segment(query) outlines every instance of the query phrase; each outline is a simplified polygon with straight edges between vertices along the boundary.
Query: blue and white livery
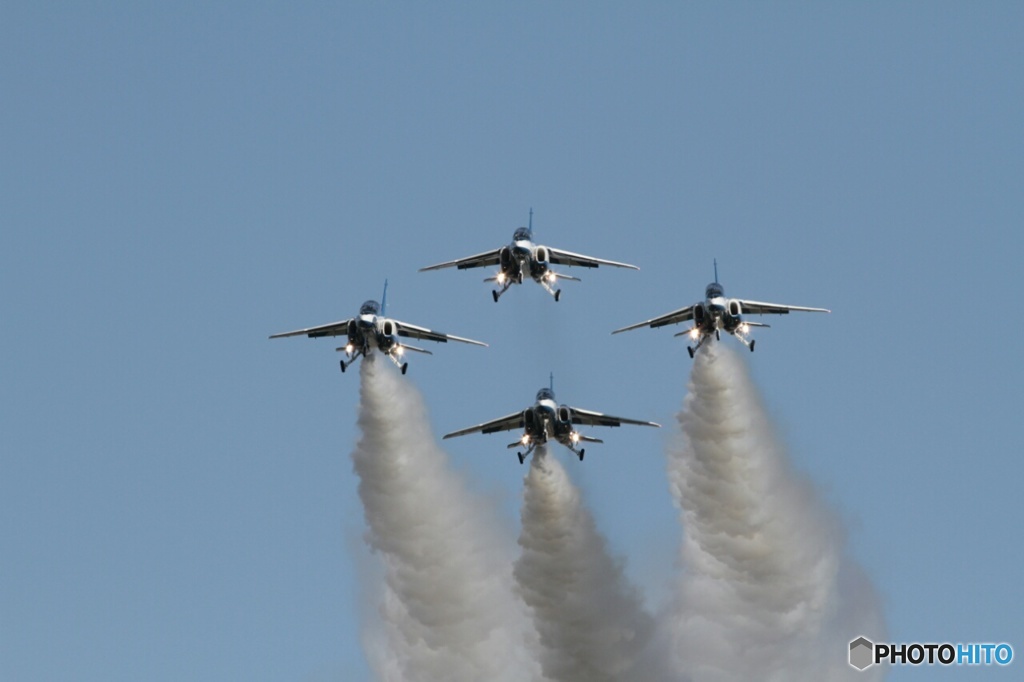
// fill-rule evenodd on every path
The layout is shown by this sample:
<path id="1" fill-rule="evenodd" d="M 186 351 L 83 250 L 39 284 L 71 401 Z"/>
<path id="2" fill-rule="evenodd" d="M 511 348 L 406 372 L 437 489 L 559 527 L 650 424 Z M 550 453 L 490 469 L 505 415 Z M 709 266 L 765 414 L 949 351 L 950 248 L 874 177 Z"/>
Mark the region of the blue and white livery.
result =
<path id="1" fill-rule="evenodd" d="M 374 300 L 368 300 L 360 307 L 359 314 L 355 317 L 319 326 L 276 334 L 269 338 L 276 338 L 305 335 L 310 338 L 333 336 L 348 336 L 348 344 L 335 350 L 346 352 L 348 362 L 341 360 L 340 367 L 342 372 L 360 357 L 365 356 L 375 347 L 400 367 L 402 375 L 406 373 L 409 364 L 401 360 L 406 350 L 432 355 L 431 351 L 402 342 L 399 338 L 412 338 L 439 342 L 456 341 L 481 346 L 488 346 L 483 342 L 443 333 L 385 317 L 386 307 L 387 281 L 385 282 L 384 293 L 380 303 Z"/>
<path id="2" fill-rule="evenodd" d="M 453 267 L 465 269 L 498 265 L 500 270 L 492 277 L 486 278 L 484 282 L 495 282 L 502 288 L 491 291 L 495 303 L 512 284 L 521 284 L 527 276 L 539 284 L 558 301 L 562 290 L 552 287 L 558 280 L 580 281 L 579 278 L 556 272 L 551 269 L 551 265 L 558 265 L 594 268 L 603 265 L 639 270 L 636 266 L 570 252 L 534 243 L 532 235 L 532 209 L 531 207 L 529 226 L 516 229 L 510 244 L 494 250 L 463 258 L 421 268 L 420 272 Z"/>
<path id="3" fill-rule="evenodd" d="M 734 336 L 752 352 L 756 341 L 747 338 L 751 327 L 770 327 L 766 324 L 742 319 L 744 314 L 787 314 L 792 311 L 824 312 L 829 313 L 829 309 L 787 305 L 735 298 L 725 298 L 723 286 L 718 282 L 717 265 L 715 261 L 715 281 L 706 286 L 705 300 L 651 319 L 615 330 L 613 334 L 642 327 L 655 328 L 692 320 L 693 325 L 691 329 L 675 334 L 679 336 L 688 335 L 698 343 L 687 348 L 691 359 L 695 353 L 712 334 L 718 340 L 722 330 Z"/>
<path id="4" fill-rule="evenodd" d="M 549 440 L 554 440 L 562 444 L 583 460 L 585 449 L 577 447 L 581 441 L 599 443 L 603 440 L 584 435 L 575 429 L 575 425 L 588 425 L 614 427 L 626 424 L 660 427 L 657 423 L 613 416 L 556 403 L 552 380 L 551 385 L 538 391 L 533 405 L 520 412 L 516 412 L 497 419 L 446 434 L 444 439 L 460 436 L 476 432 L 486 434 L 523 428 L 524 432 L 519 440 L 509 444 L 508 448 L 526 447 L 525 452 L 517 452 L 520 463 L 539 445 L 545 444 Z"/>

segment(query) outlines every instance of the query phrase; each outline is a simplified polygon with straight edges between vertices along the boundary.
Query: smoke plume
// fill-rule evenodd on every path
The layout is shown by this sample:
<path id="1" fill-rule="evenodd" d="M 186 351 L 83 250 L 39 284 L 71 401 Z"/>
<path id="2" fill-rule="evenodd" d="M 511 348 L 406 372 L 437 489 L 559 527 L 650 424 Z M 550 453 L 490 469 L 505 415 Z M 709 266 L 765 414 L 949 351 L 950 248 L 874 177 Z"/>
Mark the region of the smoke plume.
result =
<path id="1" fill-rule="evenodd" d="M 521 601 L 515 596 L 511 571 L 513 550 L 505 532 L 493 520 L 492 510 L 468 493 L 461 478 L 450 470 L 446 455 L 437 447 L 420 394 L 389 366 L 370 355 L 362 361 L 359 424 L 362 434 L 352 455 L 368 527 L 366 539 L 384 563 L 384 593 L 379 612 L 384 631 L 378 641 L 370 643 L 370 658 L 378 679 L 390 682 L 477 682 L 481 680 L 527 680 L 540 678 L 535 651 L 526 643 L 530 625 Z"/>
<path id="2" fill-rule="evenodd" d="M 361 367 L 360 439 L 352 455 L 368 527 L 366 539 L 383 564 L 383 590 L 379 600 L 379 627 L 366 645 L 377 679 L 394 682 L 550 680 L 556 682 L 670 679 L 697 682 L 878 680 L 885 669 L 875 667 L 859 673 L 847 665 L 848 642 L 860 635 L 884 642 L 884 625 L 874 588 L 846 553 L 843 530 L 803 478 L 793 473 L 742 361 L 724 345 L 713 342 L 697 354 L 679 422 L 679 439 L 668 451 L 668 482 L 680 512 L 683 535 L 677 591 L 656 620 L 644 610 L 641 594 L 625 579 L 622 561 L 612 557 L 580 495 L 557 460 L 539 447 L 525 476 L 518 561 L 508 532 L 494 518 L 494 507 L 469 494 L 462 479 L 452 471 L 429 426 L 421 396 L 387 364 L 367 356 Z"/>
<path id="3" fill-rule="evenodd" d="M 609 556 L 605 541 L 560 463 L 542 446 L 536 450 L 525 480 L 520 543 L 523 552 L 515 564 L 514 573 L 522 595 L 532 610 L 542 649 L 540 659 L 542 670 L 547 677 L 558 682 L 606 682 L 637 679 L 632 671 L 652 632 L 654 619 L 644 612 L 639 592 L 627 584 L 621 562 Z"/>
<path id="4" fill-rule="evenodd" d="M 842 529 L 817 498 L 809 484 L 791 471 L 746 369 L 737 355 L 719 343 L 712 343 L 696 355 L 685 405 L 677 418 L 681 427 L 680 443 L 670 449 L 668 466 L 671 491 L 680 510 L 683 528 L 682 569 L 677 600 L 670 610 L 670 628 L 678 669 L 695 682 L 752 680 L 805 681 L 878 679 L 879 668 L 860 673 L 847 666 L 848 642 L 861 634 L 878 641 L 884 629 L 876 594 L 857 566 L 845 555 Z"/>

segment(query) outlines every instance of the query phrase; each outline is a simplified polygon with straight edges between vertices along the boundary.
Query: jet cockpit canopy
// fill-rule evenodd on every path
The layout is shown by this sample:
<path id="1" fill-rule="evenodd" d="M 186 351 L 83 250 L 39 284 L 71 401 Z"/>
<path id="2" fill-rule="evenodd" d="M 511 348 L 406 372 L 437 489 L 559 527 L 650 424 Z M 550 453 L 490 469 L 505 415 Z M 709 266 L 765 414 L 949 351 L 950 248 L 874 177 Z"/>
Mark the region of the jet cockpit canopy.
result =
<path id="1" fill-rule="evenodd" d="M 549 400 L 554 401 L 555 399 L 553 390 L 546 387 L 539 390 L 536 395 L 536 401 L 539 402 L 543 400 Z"/>

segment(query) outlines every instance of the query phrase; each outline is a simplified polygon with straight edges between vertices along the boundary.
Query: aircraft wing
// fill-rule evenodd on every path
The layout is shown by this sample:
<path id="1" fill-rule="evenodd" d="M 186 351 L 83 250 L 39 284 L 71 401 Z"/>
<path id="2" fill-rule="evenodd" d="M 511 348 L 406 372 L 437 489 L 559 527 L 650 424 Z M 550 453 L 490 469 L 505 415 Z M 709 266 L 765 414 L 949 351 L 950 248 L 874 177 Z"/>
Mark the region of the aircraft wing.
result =
<path id="1" fill-rule="evenodd" d="M 621 328 L 612 332 L 613 334 L 642 327 L 648 326 L 654 328 L 665 326 L 671 324 L 675 324 L 693 319 L 693 312 L 694 306 L 692 305 L 655 318 Z"/>
<path id="2" fill-rule="evenodd" d="M 305 335 L 311 338 L 334 336 L 347 336 L 348 327 L 353 318 L 309 328 L 275 334 L 270 336 L 271 339 L 285 337 Z"/>
<path id="3" fill-rule="evenodd" d="M 830 309 L 786 305 L 748 300 L 738 299 L 740 303 L 744 314 L 787 314 L 791 311 L 798 311 L 821 312 L 830 313 Z"/>
<path id="4" fill-rule="evenodd" d="M 407 337 L 438 342 L 457 341 L 487 347 L 486 343 L 462 337 L 447 334 L 392 319 L 397 329 L 397 334 L 402 337 Z"/>
<path id="5" fill-rule="evenodd" d="M 638 266 L 584 255 L 558 249 L 548 247 L 549 257 L 549 262 L 560 265 L 586 267 L 595 268 L 601 265 L 605 265 L 639 270 Z"/>
<path id="6" fill-rule="evenodd" d="M 500 249 L 497 249 L 459 259 L 445 262 L 421 268 L 419 272 L 442 269 L 449 267 L 456 267 L 459 269 L 464 269 L 489 266 L 498 264 L 500 261 Z"/>
<path id="7" fill-rule="evenodd" d="M 573 424 L 589 425 L 613 427 L 617 427 L 623 424 L 640 425 L 659 427 L 661 425 L 654 422 L 637 420 L 610 415 L 568 406 L 571 411 Z"/>
<path id="8" fill-rule="evenodd" d="M 523 423 L 522 412 L 518 412 L 487 422 L 446 434 L 442 437 L 446 439 L 471 433 L 478 432 L 486 434 L 523 428 Z"/>

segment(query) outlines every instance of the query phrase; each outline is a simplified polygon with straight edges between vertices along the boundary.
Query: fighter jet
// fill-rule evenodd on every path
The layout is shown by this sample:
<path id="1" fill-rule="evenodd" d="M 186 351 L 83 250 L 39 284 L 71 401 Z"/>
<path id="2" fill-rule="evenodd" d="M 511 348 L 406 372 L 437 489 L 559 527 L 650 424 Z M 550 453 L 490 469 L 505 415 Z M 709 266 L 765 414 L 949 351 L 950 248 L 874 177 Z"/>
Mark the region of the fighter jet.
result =
<path id="1" fill-rule="evenodd" d="M 688 335 L 698 343 L 687 347 L 691 359 L 695 353 L 712 334 L 719 340 L 721 329 L 733 335 L 753 352 L 756 340 L 747 338 L 751 327 L 767 327 L 771 325 L 742 319 L 744 314 L 787 314 L 791 311 L 832 312 L 828 309 L 796 306 L 725 297 L 722 285 L 718 282 L 717 261 L 715 261 L 715 281 L 706 286 L 705 300 L 649 320 L 614 330 L 613 334 L 646 326 L 655 328 L 692 320 L 693 325 L 691 329 L 675 334 L 679 336 Z"/>
<path id="2" fill-rule="evenodd" d="M 387 281 L 385 282 L 384 291 L 380 304 L 374 300 L 368 300 L 360 306 L 359 316 L 315 327 L 275 334 L 271 338 L 305 335 L 311 338 L 330 336 L 348 336 L 348 344 L 335 350 L 346 352 L 348 362 L 341 360 L 340 365 L 342 373 L 361 356 L 366 356 L 374 346 L 397 365 L 404 376 L 409 364 L 401 360 L 406 350 L 432 355 L 431 351 L 399 341 L 399 336 L 445 343 L 450 340 L 486 347 L 486 343 L 466 338 L 446 334 L 385 317 L 386 307 Z"/>
<path id="3" fill-rule="evenodd" d="M 556 403 L 552 380 L 551 385 L 537 391 L 535 404 L 522 411 L 471 427 L 446 434 L 445 439 L 477 432 L 486 434 L 524 428 L 524 433 L 520 439 L 508 445 L 509 449 L 522 446 L 528 448 L 523 452 L 517 452 L 520 463 L 539 445 L 545 444 L 551 438 L 562 444 L 583 460 L 585 449 L 576 447 L 580 441 L 603 443 L 600 439 L 583 435 L 575 429 L 573 425 L 589 425 L 615 427 L 626 424 L 660 427 L 657 423 L 613 416 Z"/>
<path id="4" fill-rule="evenodd" d="M 484 282 L 495 282 L 502 288 L 491 291 L 495 303 L 512 284 L 521 284 L 528 275 L 558 301 L 562 290 L 552 287 L 559 279 L 576 281 L 580 278 L 552 271 L 551 265 L 575 266 L 593 268 L 603 265 L 639 270 L 636 266 L 574 253 L 536 244 L 532 240 L 532 218 L 533 212 L 531 207 L 529 225 L 515 230 L 511 243 L 498 249 L 459 259 L 421 268 L 420 272 L 453 267 L 464 269 L 499 265 L 499 271 Z"/>

